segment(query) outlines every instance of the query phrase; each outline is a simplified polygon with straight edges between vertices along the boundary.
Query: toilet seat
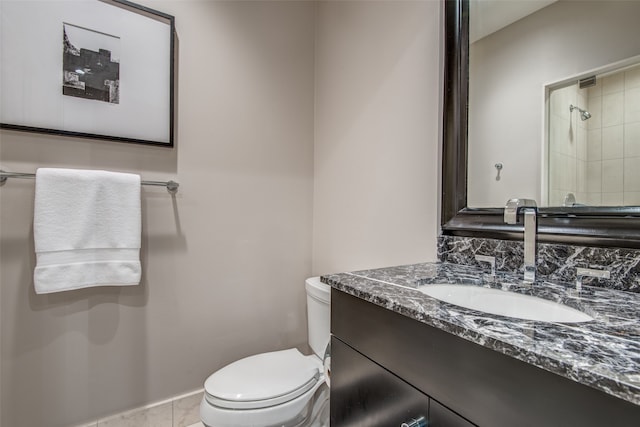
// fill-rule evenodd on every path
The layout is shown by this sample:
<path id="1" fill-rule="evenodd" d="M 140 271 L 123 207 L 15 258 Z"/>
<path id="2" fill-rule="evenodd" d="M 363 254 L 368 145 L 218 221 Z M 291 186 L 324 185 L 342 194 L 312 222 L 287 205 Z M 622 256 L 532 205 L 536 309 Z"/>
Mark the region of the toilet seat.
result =
<path id="1" fill-rule="evenodd" d="M 321 376 L 321 362 L 317 356 L 304 356 L 296 349 L 290 349 L 255 355 L 239 360 L 228 365 L 211 375 L 205 382 L 205 399 L 212 405 L 227 409 L 257 409 L 269 407 L 288 402 L 302 395 L 316 386 Z"/>

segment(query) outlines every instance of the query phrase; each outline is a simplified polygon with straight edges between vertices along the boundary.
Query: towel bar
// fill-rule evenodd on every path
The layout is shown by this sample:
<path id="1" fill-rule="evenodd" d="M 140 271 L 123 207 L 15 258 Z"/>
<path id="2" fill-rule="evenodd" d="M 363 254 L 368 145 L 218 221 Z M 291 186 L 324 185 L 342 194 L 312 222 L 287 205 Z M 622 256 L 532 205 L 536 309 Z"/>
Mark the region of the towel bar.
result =
<path id="1" fill-rule="evenodd" d="M 179 183 L 171 180 L 169 181 L 147 181 L 143 180 L 140 185 L 159 186 L 163 186 L 167 188 L 167 191 L 173 194 L 178 191 Z M 35 179 L 35 173 L 6 172 L 0 169 L 0 184 L 4 184 L 8 178 Z"/>

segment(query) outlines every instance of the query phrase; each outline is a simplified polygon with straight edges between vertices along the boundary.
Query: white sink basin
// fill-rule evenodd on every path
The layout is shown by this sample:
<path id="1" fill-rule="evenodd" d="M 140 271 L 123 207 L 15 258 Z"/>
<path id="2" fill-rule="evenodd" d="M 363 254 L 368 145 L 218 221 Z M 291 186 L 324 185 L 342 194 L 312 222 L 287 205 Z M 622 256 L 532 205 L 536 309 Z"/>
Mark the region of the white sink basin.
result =
<path id="1" fill-rule="evenodd" d="M 425 294 L 442 301 L 467 308 L 487 313 L 528 320 L 551 322 L 570 323 L 587 322 L 593 320 L 592 317 L 580 311 L 564 305 L 540 298 L 496 289 L 465 285 L 439 284 L 421 286 L 418 290 Z"/>

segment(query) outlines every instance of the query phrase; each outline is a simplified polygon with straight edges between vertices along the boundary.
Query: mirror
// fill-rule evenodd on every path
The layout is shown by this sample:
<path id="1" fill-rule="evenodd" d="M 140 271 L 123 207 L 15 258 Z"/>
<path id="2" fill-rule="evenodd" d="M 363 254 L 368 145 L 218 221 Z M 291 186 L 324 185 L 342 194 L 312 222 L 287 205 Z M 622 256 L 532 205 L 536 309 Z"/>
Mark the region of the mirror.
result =
<path id="1" fill-rule="evenodd" d="M 469 93 L 469 124 L 468 207 L 500 207 L 512 196 L 537 200 L 539 206 L 563 206 L 565 197 L 572 193 L 576 204 L 596 206 L 639 205 L 637 182 L 640 178 L 635 172 L 640 164 L 634 166 L 640 135 L 636 129 L 640 119 L 640 74 L 625 68 L 640 55 L 640 26 L 636 24 L 640 12 L 640 1 L 470 0 Z M 594 77 L 595 81 L 580 88 L 579 81 Z M 581 120 L 580 110 L 590 112 L 587 120 Z M 632 155 L 625 157 L 623 147 Z M 494 165 L 503 165 L 499 171 Z"/>
<path id="2" fill-rule="evenodd" d="M 568 103 L 561 114 L 566 116 L 570 127 L 564 131 L 573 131 L 576 153 L 578 136 L 591 130 L 588 123 L 580 130 L 579 115 L 588 112 L 596 119 L 596 110 L 589 111 L 586 97 L 556 101 L 567 94 L 559 90 L 590 76 L 596 71 L 604 70 L 603 78 L 616 67 L 624 70 L 640 53 L 640 28 L 636 22 L 640 12 L 640 1 L 500 1 L 478 0 L 493 6 L 527 3 L 537 7 L 503 26 L 489 27 L 488 33 L 470 33 L 469 18 L 474 16 L 468 0 L 445 1 L 445 64 L 442 227 L 443 234 L 522 240 L 522 227 L 503 224 L 502 209 L 507 199 L 514 197 L 536 199 L 540 205 L 538 227 L 539 241 L 570 243 L 594 246 L 640 247 L 640 209 L 635 202 L 623 207 L 618 201 L 608 208 L 564 199 L 567 194 L 552 194 L 550 185 L 557 185 L 557 159 L 550 161 L 552 148 L 549 135 L 556 129 L 547 121 L 550 105 Z M 578 192 L 577 187 L 556 189 L 576 196 Z M 601 153 L 600 164 L 600 171 L 606 170 Z M 622 190 L 613 192 L 624 193 L 624 171 Z M 568 111 L 574 101 L 576 109 Z M 600 114 L 610 107 L 601 107 Z"/>

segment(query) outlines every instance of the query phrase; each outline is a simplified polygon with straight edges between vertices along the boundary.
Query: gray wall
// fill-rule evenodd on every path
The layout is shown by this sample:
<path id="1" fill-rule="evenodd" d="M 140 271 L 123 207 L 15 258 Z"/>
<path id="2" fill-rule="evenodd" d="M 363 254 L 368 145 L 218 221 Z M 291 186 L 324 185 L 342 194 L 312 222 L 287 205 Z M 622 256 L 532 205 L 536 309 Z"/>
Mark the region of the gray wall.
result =
<path id="1" fill-rule="evenodd" d="M 435 1 L 397 2 L 352 2 L 319 2 L 316 27 L 316 108 L 314 158 L 314 200 L 313 271 L 318 274 L 433 260 L 436 256 L 434 243 L 439 230 L 440 182 L 439 140 L 440 110 L 440 44 L 441 16 L 440 3 Z"/>
<path id="2" fill-rule="evenodd" d="M 143 280 L 141 286 L 129 288 L 98 288 L 41 296 L 34 294 L 32 279 L 34 263 L 32 224 L 34 181 L 11 180 L 0 191 L 1 202 L 2 394 L 2 426 L 63 426 L 117 412 L 197 388 L 211 372 L 230 361 L 257 352 L 305 344 L 306 334 L 304 279 L 311 273 L 311 254 L 313 147 L 314 4 L 305 2 L 150 2 L 150 6 L 176 16 L 179 39 L 179 112 L 177 146 L 175 150 L 135 145 L 44 136 L 3 131 L 0 155 L 3 169 L 29 172 L 42 165 L 138 172 L 146 179 L 176 179 L 182 185 L 174 201 L 163 188 L 143 188 Z"/>

